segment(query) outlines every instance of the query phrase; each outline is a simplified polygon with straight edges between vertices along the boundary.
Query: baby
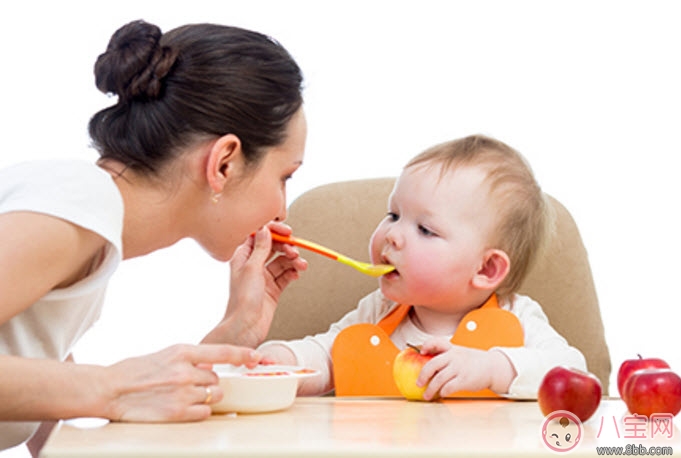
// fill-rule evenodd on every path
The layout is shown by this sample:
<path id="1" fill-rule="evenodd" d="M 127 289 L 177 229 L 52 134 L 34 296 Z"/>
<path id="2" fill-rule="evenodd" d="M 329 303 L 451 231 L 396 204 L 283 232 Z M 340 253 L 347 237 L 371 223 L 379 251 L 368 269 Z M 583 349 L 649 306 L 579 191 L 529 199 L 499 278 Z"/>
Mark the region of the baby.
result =
<path id="1" fill-rule="evenodd" d="M 554 366 L 565 365 L 586 370 L 585 357 L 552 328 L 538 303 L 516 292 L 550 233 L 551 221 L 550 206 L 523 157 L 507 145 L 492 138 L 476 135 L 436 145 L 415 157 L 406 165 L 389 198 L 387 215 L 378 225 L 370 239 L 371 262 L 393 264 L 397 270 L 379 278 L 380 288 L 362 299 L 357 307 L 331 326 L 327 332 L 298 340 L 265 342 L 258 348 L 267 358 L 281 364 L 295 364 L 320 370 L 322 376 L 309 379 L 298 388 L 301 395 L 323 394 L 334 389 L 331 349 L 337 335 L 345 328 L 358 323 L 378 323 L 402 303 L 411 307 L 389 337 L 400 350 L 410 343 L 421 343 L 421 353 L 435 355 L 421 370 L 418 382 L 421 386 L 429 385 L 423 397 L 431 399 L 464 390 L 476 391 L 488 389 L 499 395 L 514 398 L 536 398 L 539 385 L 545 373 Z M 522 327 L 522 346 L 497 346 L 484 350 L 457 345 L 450 342 L 465 315 L 491 301 L 516 316 Z"/>

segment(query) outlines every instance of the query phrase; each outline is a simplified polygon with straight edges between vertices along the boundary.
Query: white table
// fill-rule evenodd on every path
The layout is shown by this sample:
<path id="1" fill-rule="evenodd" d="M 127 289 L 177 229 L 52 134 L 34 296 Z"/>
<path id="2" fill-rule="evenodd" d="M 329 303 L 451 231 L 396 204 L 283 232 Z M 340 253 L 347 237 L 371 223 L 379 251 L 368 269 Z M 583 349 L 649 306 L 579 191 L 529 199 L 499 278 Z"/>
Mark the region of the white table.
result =
<path id="1" fill-rule="evenodd" d="M 543 417 L 536 402 L 525 402 L 494 400 L 455 400 L 433 403 L 411 402 L 399 399 L 321 397 L 317 398 L 298 398 L 293 406 L 285 411 L 262 414 L 238 415 L 234 414 L 214 415 L 207 420 L 195 423 L 155 424 L 110 423 L 97 427 L 79 427 L 64 421 L 53 431 L 42 453 L 42 458 L 85 457 L 347 457 L 372 456 L 398 457 L 509 456 L 597 456 L 596 447 L 625 447 L 630 444 L 639 447 L 670 447 L 677 454 L 681 453 L 681 436 L 672 419 L 671 437 L 658 429 L 654 435 L 648 430 L 644 437 L 632 438 L 625 419 L 631 416 L 620 399 L 604 399 L 593 417 L 583 424 L 582 440 L 571 452 L 559 453 L 549 450 L 542 437 Z M 653 449 L 661 452 L 669 449 Z"/>

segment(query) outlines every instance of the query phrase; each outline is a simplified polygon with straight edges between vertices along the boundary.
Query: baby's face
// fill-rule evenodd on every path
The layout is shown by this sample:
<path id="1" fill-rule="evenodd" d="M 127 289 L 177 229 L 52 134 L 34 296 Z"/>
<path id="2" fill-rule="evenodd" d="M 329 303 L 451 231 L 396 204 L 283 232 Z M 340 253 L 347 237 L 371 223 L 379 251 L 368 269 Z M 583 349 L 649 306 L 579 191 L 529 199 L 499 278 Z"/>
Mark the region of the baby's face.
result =
<path id="1" fill-rule="evenodd" d="M 497 212 L 491 204 L 484 171 L 474 167 L 461 167 L 447 173 L 440 179 L 440 167 L 429 165 L 418 165 L 405 170 L 397 181 L 390 197 L 388 214 L 375 230 L 370 243 L 371 258 L 374 263 L 388 263 L 396 266 L 396 271 L 380 278 L 381 289 L 388 298 L 400 303 L 425 306 L 451 312 L 454 304 L 466 304 L 470 302 L 471 280 L 481 268 L 493 229 Z"/>

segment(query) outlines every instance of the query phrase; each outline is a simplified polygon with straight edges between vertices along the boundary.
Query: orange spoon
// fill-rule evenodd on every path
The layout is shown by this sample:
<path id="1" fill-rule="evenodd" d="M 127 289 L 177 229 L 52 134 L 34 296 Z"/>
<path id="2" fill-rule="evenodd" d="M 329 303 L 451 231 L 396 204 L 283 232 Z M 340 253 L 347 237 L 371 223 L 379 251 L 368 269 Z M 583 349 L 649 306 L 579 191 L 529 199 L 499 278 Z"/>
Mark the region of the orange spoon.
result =
<path id="1" fill-rule="evenodd" d="M 292 236 L 285 236 L 272 232 L 272 239 L 276 241 L 301 247 L 317 253 L 352 267 L 365 274 L 374 277 L 379 277 L 394 270 L 395 266 L 383 264 L 376 265 L 357 261 L 313 242 Z"/>

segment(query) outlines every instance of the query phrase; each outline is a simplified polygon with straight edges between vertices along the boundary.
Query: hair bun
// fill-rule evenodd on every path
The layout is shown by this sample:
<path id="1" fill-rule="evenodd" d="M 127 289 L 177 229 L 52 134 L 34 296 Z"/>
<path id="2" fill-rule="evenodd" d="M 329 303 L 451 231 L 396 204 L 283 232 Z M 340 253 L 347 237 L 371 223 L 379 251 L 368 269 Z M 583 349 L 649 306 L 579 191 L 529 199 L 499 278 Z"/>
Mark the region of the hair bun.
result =
<path id="1" fill-rule="evenodd" d="M 162 94 L 163 81 L 175 62 L 177 53 L 170 48 L 160 46 L 160 39 L 162 35 L 160 28 L 144 21 L 139 20 L 128 23 L 116 31 L 111 38 L 106 51 L 98 57 L 94 69 L 96 85 L 99 90 L 105 93 L 112 93 L 119 96 L 119 102 L 125 102 L 135 99 L 141 99 L 145 100 L 158 98 Z"/>

